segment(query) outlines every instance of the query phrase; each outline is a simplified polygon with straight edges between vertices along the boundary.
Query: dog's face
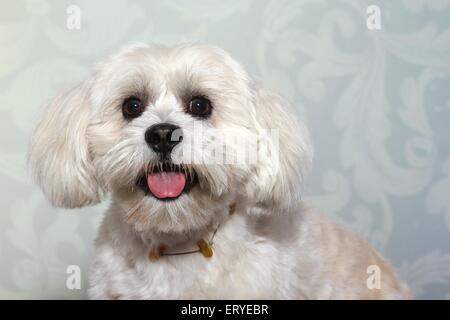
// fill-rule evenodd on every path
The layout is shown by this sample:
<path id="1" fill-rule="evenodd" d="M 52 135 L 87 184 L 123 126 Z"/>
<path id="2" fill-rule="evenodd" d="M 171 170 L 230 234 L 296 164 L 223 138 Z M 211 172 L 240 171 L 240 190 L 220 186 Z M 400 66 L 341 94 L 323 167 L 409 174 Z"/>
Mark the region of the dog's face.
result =
<path id="1" fill-rule="evenodd" d="M 286 208 L 298 198 L 299 187 L 310 158 L 307 133 L 280 99 L 257 86 L 231 57 L 220 49 L 203 45 L 182 45 L 171 48 L 146 45 L 133 45 L 100 63 L 95 74 L 81 85 L 55 99 L 34 134 L 28 161 L 37 181 L 53 204 L 68 207 L 75 207 L 97 203 L 105 192 L 113 192 L 113 205 L 120 206 L 126 220 L 140 230 L 156 230 L 162 232 L 190 230 L 204 226 L 212 220 L 215 214 L 237 196 L 258 212 L 271 212 L 273 208 Z M 263 145 L 269 148 L 269 157 L 262 160 L 260 152 Z"/>

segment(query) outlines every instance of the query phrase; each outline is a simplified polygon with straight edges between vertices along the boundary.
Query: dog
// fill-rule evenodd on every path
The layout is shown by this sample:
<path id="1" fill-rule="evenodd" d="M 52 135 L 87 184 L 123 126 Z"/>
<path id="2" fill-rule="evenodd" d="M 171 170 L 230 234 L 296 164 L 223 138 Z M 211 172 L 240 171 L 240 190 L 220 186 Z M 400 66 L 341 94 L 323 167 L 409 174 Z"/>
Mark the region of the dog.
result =
<path id="1" fill-rule="evenodd" d="M 96 242 L 96 252 L 90 269 L 88 294 L 91 299 L 402 299 L 411 297 L 407 286 L 398 279 L 392 267 L 365 241 L 346 231 L 317 210 L 301 201 L 302 185 L 313 156 L 307 128 L 283 98 L 258 85 L 231 56 L 220 48 L 196 43 L 181 44 L 171 47 L 138 43 L 125 47 L 99 64 L 91 77 L 53 100 L 33 134 L 27 162 L 34 179 L 54 207 L 75 208 L 98 204 L 109 192 L 111 202 L 102 222 Z M 220 161 L 221 156 L 242 155 L 248 149 L 246 161 Z M 247 159 L 256 153 L 267 154 L 251 161 Z M 237 140 L 227 137 L 237 132 Z"/>

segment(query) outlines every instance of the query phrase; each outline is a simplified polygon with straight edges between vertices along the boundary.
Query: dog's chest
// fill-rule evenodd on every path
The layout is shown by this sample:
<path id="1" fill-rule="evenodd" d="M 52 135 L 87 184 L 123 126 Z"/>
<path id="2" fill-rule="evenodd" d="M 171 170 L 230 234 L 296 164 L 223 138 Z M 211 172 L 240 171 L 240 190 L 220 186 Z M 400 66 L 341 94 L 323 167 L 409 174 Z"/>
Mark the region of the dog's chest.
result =
<path id="1" fill-rule="evenodd" d="M 134 264 L 128 274 L 132 274 L 136 281 L 127 281 L 137 287 L 126 291 L 135 293 L 140 292 L 142 296 L 132 298 L 170 298 L 181 299 L 204 298 L 231 299 L 252 297 L 257 298 L 272 298 L 277 295 L 277 284 L 282 281 L 278 277 L 278 263 L 273 263 L 278 251 L 272 242 L 262 239 L 255 239 L 235 232 L 240 228 L 240 222 L 218 231 L 213 248 L 213 255 L 210 259 L 205 257 L 200 253 L 177 256 L 163 256 L 155 261 L 150 261 L 143 252 L 134 258 Z"/>
<path id="2" fill-rule="evenodd" d="M 229 256 L 224 255 L 225 252 L 216 247 L 213 258 L 206 258 L 199 254 L 193 254 L 189 256 L 175 257 L 162 257 L 159 261 L 153 262 L 142 259 L 140 269 L 147 268 L 144 272 L 135 274 L 140 278 L 141 290 L 145 290 L 149 298 L 175 298 L 179 299 L 208 298 L 229 298 L 264 297 L 273 296 L 273 272 L 267 264 L 261 264 L 261 257 L 253 252 L 244 252 L 233 254 Z"/>
<path id="3" fill-rule="evenodd" d="M 156 262 L 149 259 L 150 248 L 141 242 L 125 237 L 119 242 L 121 251 L 110 245 L 112 241 L 106 241 L 104 246 L 99 246 L 91 283 L 94 287 L 91 291 L 95 297 L 95 290 L 106 293 L 109 298 L 130 299 L 253 299 L 297 297 L 295 283 L 297 282 L 295 270 L 291 255 L 286 254 L 287 248 L 271 237 L 265 236 L 258 232 L 253 232 L 244 216 L 236 215 L 218 230 L 214 239 L 213 256 L 207 259 L 200 252 L 177 256 L 161 256 Z"/>

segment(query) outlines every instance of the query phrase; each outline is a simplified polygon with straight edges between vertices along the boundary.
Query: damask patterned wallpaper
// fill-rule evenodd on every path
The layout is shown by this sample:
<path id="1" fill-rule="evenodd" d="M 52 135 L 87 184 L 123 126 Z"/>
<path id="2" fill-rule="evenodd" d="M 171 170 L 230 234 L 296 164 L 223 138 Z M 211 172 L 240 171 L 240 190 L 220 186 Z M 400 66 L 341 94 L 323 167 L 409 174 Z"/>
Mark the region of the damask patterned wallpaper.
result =
<path id="1" fill-rule="evenodd" d="M 136 1 L 132 0 L 98 1 L 0 0 L 0 298 L 85 298 L 87 271 L 97 227 L 107 203 L 91 208 L 69 211 L 51 208 L 39 190 L 30 180 L 25 168 L 25 156 L 32 129 L 47 102 L 58 92 L 78 82 L 91 72 L 94 63 L 125 44 L 137 41 L 171 44 L 181 41 L 196 40 L 220 46 L 232 53 L 259 80 L 288 98 L 295 105 L 310 127 L 315 148 L 314 166 L 308 178 L 305 199 L 369 240 L 392 261 L 417 298 L 450 298 L 450 0 L 363 1 L 359 0 L 260 0 Z M 82 285 L 80 290 L 69 290 L 66 285 L 68 265 L 77 265 L 81 268 Z M 380 8 L 380 28 L 369 28 L 367 9 L 370 4 Z M 70 20 L 74 13 L 81 15 L 80 26 Z"/>

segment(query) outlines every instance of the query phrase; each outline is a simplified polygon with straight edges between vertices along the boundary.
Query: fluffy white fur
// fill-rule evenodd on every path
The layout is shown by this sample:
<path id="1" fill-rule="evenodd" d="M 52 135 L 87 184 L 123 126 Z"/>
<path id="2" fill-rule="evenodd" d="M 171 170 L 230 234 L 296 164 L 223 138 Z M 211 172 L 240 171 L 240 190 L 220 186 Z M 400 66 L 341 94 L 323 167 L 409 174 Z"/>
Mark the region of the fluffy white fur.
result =
<path id="1" fill-rule="evenodd" d="M 52 102 L 34 133 L 29 155 L 29 165 L 34 177 L 52 204 L 68 208 L 97 204 L 107 192 L 112 193 L 112 202 L 105 215 L 96 244 L 96 254 L 91 268 L 89 296 L 96 299 L 225 298 L 275 298 L 300 299 L 407 298 L 408 290 L 396 277 L 392 267 L 364 241 L 345 231 L 315 210 L 307 208 L 300 200 L 301 185 L 312 156 L 307 130 L 284 101 L 272 93 L 259 87 L 247 74 L 240 65 L 221 49 L 199 44 L 183 44 L 171 48 L 155 45 L 138 44 L 127 47 L 99 64 L 93 76 Z M 144 140 L 145 129 L 160 122 L 171 122 L 183 128 L 183 145 L 193 140 L 193 126 L 200 123 L 209 128 L 235 128 L 257 134 L 265 129 L 274 128 L 279 129 L 279 162 L 239 165 L 193 163 L 191 167 L 198 173 L 199 184 L 176 200 L 168 202 L 146 195 L 136 185 L 136 180 L 157 157 Z M 220 221 L 220 226 L 214 240 L 214 256 L 208 259 L 199 254 L 161 257 L 157 262 L 148 260 L 149 250 L 164 245 L 174 251 L 193 248 L 197 239 L 209 237 Z M 183 97 L 199 93 L 208 96 L 214 106 L 211 118 L 200 121 L 184 112 Z M 148 106 L 141 116 L 129 122 L 122 117 L 121 104 L 130 95 L 143 96 Z M 369 275 L 366 271 L 369 265 L 377 265 L 381 270 L 381 289 L 368 289 L 366 282 Z M 179 147 L 172 151 L 173 162 L 180 163 L 184 161 Z M 237 205 L 236 214 L 228 215 L 228 207 L 234 201 Z"/>

